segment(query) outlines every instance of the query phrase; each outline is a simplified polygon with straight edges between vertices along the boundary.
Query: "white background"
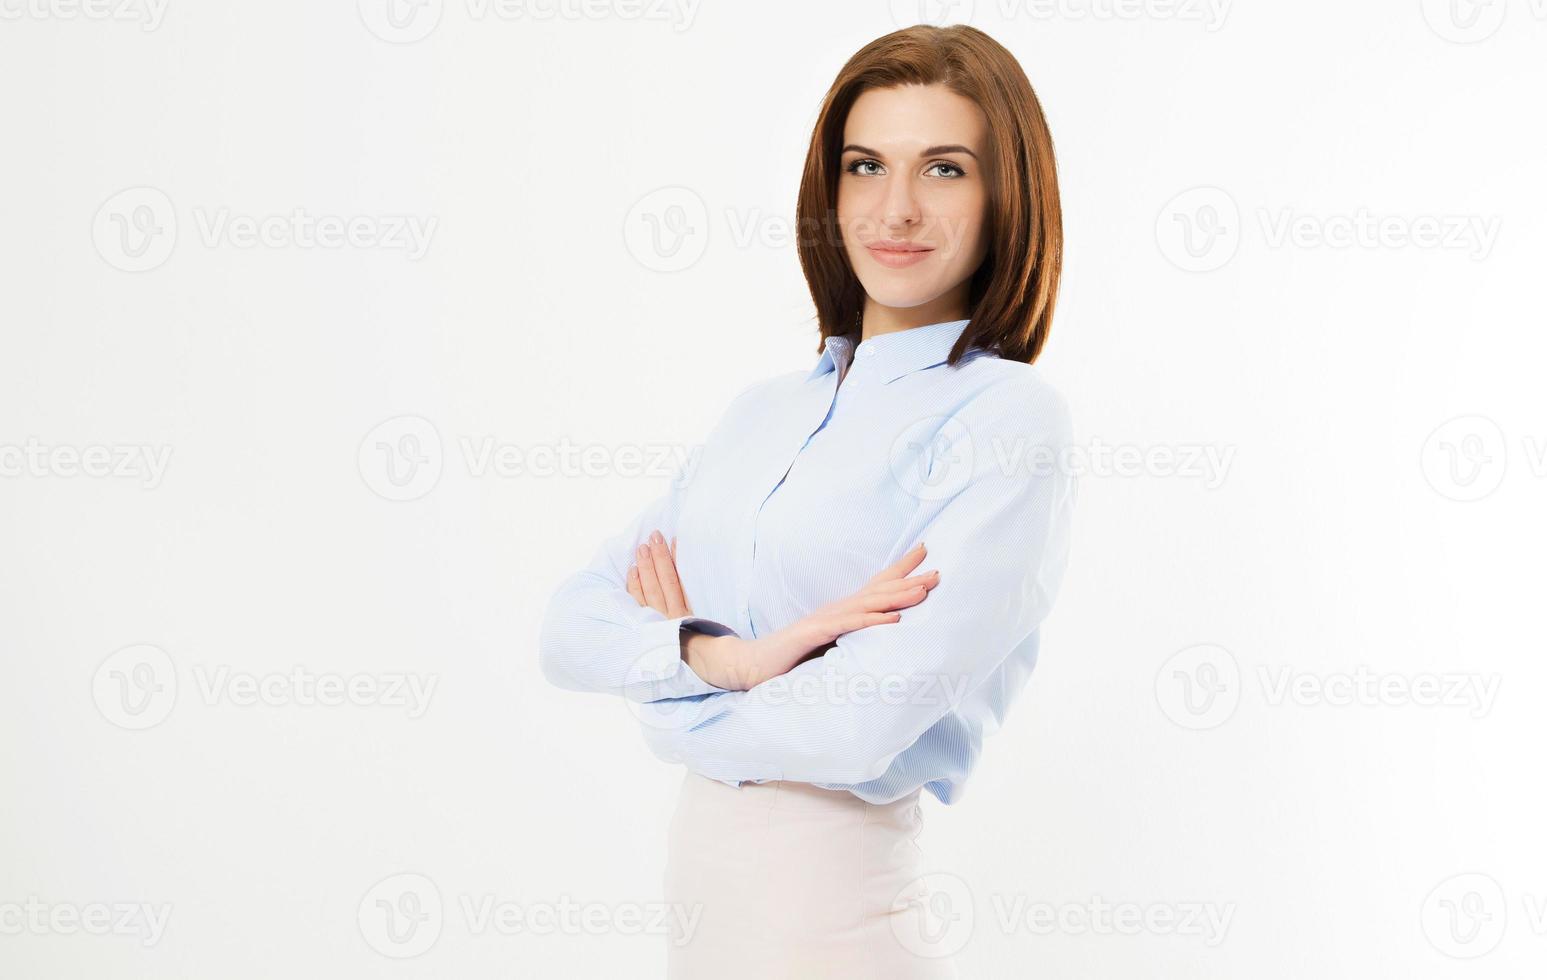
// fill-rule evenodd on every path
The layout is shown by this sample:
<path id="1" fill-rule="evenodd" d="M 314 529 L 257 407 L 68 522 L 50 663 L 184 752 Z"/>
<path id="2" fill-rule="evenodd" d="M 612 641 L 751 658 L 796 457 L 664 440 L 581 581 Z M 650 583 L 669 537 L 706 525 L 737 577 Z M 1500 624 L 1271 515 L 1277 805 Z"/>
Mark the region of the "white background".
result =
<path id="1" fill-rule="evenodd" d="M 659 457 L 697 445 L 732 395 L 756 380 L 814 363 L 816 334 L 790 234 L 798 177 L 819 101 L 843 61 L 865 42 L 921 17 L 912 3 L 491 6 L 452 0 L 394 32 L 375 4 L 114 0 L 122 18 L 49 0 L 0 0 L 0 275 L 0 975 L 8 977 L 658 977 L 664 940 L 619 929 L 503 932 L 467 910 L 596 902 L 608 920 L 659 900 L 665 830 L 681 772 L 648 755 L 623 704 L 548 687 L 536 666 L 538 619 L 553 587 L 668 483 Z M 956 807 L 925 806 L 927 852 L 966 894 L 963 977 L 1525 977 L 1547 963 L 1547 847 L 1542 842 L 1544 449 L 1544 92 L 1547 5 L 1529 0 L 1171 4 L 980 2 L 943 11 L 991 32 L 1019 58 L 1042 99 L 1058 146 L 1068 270 L 1042 372 L 1071 399 L 1081 444 L 1228 458 L 1217 472 L 1150 462 L 1082 478 L 1073 561 L 1032 681 Z M 418 708 L 367 693 L 341 705 L 304 703 L 308 679 L 356 677 L 384 686 L 405 675 L 434 686 Z M 1086 918 L 1097 899 L 1154 917 L 1211 908 L 1229 928 L 1102 930 Z M 171 912 L 156 938 L 72 929 L 72 914 L 138 902 Z M 305 222 L 406 218 L 430 233 L 411 251 L 396 233 L 322 248 Z M 598 454 L 588 472 L 482 466 L 483 449 L 568 446 Z M 408 946 L 380 935 L 377 899 L 408 891 L 443 903 Z M 412 481 L 389 469 L 380 443 L 421 458 Z M 1385 695 L 1333 704 L 1362 670 Z M 83 473 L 71 454 L 102 454 L 126 475 Z M 1387 228 L 1377 241 L 1342 235 L 1362 215 Z M 241 682 L 271 675 L 266 698 L 242 704 Z M 1051 932 L 1027 921 L 1038 902 L 1063 913 Z M 243 242 L 241 223 L 269 218 L 267 242 Z"/>

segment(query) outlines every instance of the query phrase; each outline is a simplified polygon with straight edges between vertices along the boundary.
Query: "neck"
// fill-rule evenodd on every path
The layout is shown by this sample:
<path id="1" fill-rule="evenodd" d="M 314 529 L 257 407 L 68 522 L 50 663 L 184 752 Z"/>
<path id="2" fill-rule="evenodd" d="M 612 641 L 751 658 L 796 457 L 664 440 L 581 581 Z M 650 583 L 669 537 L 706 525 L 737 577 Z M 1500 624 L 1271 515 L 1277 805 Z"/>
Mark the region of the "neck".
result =
<path id="1" fill-rule="evenodd" d="M 896 308 L 884 306 L 867 296 L 862 316 L 861 342 L 874 337 L 936 323 L 965 319 L 969 317 L 966 299 L 966 282 L 960 287 L 934 300 L 916 307 Z"/>

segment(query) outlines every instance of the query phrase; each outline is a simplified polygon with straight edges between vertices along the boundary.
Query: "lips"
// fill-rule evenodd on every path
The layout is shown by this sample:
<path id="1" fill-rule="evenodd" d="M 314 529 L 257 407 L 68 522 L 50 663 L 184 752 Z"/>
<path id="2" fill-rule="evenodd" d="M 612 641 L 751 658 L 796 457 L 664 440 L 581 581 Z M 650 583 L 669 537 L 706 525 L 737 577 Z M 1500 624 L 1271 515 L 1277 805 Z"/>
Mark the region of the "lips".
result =
<path id="1" fill-rule="evenodd" d="M 867 250 L 879 264 L 892 268 L 900 268 L 912 265 L 925 259 L 933 251 L 933 247 L 908 242 L 882 241 L 867 246 Z"/>

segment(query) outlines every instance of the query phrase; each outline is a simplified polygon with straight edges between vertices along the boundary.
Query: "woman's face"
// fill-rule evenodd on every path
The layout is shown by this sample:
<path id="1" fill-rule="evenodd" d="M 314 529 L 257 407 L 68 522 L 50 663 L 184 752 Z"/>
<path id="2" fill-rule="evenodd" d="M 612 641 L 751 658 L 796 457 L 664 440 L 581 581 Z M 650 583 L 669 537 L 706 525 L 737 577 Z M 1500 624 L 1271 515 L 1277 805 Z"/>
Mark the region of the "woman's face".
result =
<path id="1" fill-rule="evenodd" d="M 922 323 L 967 317 L 968 281 L 987 255 L 989 131 L 986 117 L 976 104 L 941 85 L 911 85 L 865 90 L 854 103 L 845 123 L 837 199 L 838 220 L 847 256 L 871 303 L 894 309 L 921 308 Z"/>

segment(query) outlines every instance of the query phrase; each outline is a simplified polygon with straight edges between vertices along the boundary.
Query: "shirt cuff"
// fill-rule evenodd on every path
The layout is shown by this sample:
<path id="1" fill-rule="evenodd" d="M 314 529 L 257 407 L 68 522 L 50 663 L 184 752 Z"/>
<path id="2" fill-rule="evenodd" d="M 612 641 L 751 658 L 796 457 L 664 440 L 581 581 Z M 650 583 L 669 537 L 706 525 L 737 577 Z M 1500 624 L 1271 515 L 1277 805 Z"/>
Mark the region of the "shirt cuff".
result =
<path id="1" fill-rule="evenodd" d="M 708 683 L 698 676 L 683 660 L 681 654 L 681 631 L 688 630 L 714 636 L 739 635 L 732 627 L 700 617 L 686 616 L 649 622 L 641 627 L 641 653 L 636 663 L 631 680 L 650 684 L 652 692 L 651 701 L 715 693 L 725 693 L 726 689 Z"/>

